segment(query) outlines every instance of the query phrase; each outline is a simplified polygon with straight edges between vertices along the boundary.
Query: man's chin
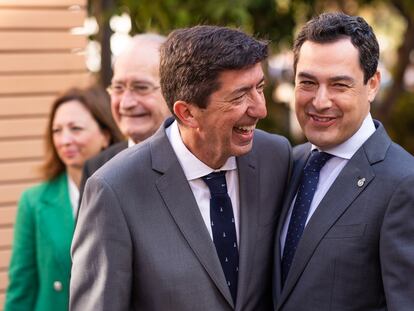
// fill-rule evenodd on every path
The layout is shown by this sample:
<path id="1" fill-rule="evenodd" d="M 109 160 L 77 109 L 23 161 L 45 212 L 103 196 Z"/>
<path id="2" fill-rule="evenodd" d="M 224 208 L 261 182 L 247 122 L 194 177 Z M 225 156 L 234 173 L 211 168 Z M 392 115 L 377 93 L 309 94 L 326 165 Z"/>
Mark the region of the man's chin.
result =
<path id="1" fill-rule="evenodd" d="M 243 145 L 237 145 L 233 147 L 232 154 L 234 156 L 241 156 L 246 154 L 250 152 L 252 148 L 252 141 L 250 141 L 250 142 Z"/>

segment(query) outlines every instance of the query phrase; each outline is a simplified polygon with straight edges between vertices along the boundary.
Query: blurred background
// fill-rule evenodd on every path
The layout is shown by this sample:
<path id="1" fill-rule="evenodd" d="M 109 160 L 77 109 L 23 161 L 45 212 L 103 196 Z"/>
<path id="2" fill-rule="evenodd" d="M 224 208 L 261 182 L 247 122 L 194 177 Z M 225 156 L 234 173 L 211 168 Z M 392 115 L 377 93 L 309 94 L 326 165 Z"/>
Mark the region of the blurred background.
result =
<path id="1" fill-rule="evenodd" d="M 49 109 L 54 97 L 61 91 L 71 86 L 81 86 L 96 81 L 104 87 L 108 86 L 112 75 L 111 68 L 112 60 L 124 47 L 130 36 L 144 32 L 156 32 L 167 35 L 172 29 L 202 24 L 211 24 L 236 27 L 256 36 L 271 42 L 271 55 L 265 67 L 267 78 L 266 90 L 268 117 L 258 125 L 265 130 L 287 136 L 294 145 L 304 140 L 295 119 L 293 108 L 293 79 L 291 45 L 296 32 L 311 17 L 325 11 L 342 11 L 349 14 L 363 16 L 373 27 L 380 42 L 382 82 L 381 92 L 372 106 L 373 116 L 383 122 L 393 139 L 414 155 L 414 0 L 346 0 L 341 1 L 319 0 L 205 0 L 201 1 L 175 0 L 0 0 L 0 266 L 0 311 L 3 307 L 5 290 L 8 282 L 7 275 L 17 202 L 22 190 L 40 181 L 40 176 L 36 168 L 44 158 L 43 137 Z"/>
<path id="2" fill-rule="evenodd" d="M 372 25 L 380 43 L 381 53 L 380 69 L 382 73 L 382 85 L 381 92 L 372 106 L 373 116 L 383 122 L 393 139 L 414 154 L 414 2 L 406 0 L 370 0 L 366 1 L 350 0 L 337 1 L 323 0 L 232 0 L 228 1 L 214 0 L 195 1 L 181 0 L 109 0 L 97 1 L 91 0 L 88 5 L 89 18 L 85 25 L 90 39 L 88 68 L 97 74 L 99 81 L 104 85 L 108 85 L 111 77 L 111 55 L 118 53 L 128 36 L 138 33 L 152 31 L 167 35 L 172 29 L 200 24 L 211 24 L 238 27 L 249 33 L 271 42 L 271 56 L 267 66 L 268 87 L 266 91 L 269 115 L 259 126 L 263 129 L 288 136 L 293 144 L 301 142 L 303 138 L 295 119 L 292 105 L 293 85 L 292 56 L 290 51 L 295 34 L 302 25 L 313 16 L 325 11 L 342 11 L 348 14 L 362 16 Z"/>

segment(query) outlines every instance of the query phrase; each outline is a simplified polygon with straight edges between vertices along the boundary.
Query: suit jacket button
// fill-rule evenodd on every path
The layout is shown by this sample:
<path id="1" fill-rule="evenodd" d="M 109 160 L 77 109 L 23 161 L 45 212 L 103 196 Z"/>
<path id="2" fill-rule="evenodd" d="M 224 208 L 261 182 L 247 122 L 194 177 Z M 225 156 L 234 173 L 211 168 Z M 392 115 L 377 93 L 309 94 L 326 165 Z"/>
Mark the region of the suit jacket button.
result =
<path id="1" fill-rule="evenodd" d="M 62 289 L 62 283 L 60 281 L 56 281 L 53 283 L 53 287 L 55 291 L 60 292 Z"/>

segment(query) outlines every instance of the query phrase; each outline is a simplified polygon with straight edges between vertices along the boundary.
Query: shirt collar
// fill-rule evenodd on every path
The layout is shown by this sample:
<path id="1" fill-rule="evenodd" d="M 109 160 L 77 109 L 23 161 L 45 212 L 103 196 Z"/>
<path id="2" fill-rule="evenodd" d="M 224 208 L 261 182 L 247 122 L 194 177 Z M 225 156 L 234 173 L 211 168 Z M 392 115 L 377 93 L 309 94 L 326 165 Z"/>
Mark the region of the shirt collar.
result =
<path id="1" fill-rule="evenodd" d="M 130 138 L 128 138 L 128 147 L 131 147 L 135 145 L 136 143 Z"/>
<path id="2" fill-rule="evenodd" d="M 79 202 L 79 198 L 80 194 L 79 190 L 72 178 L 67 174 L 68 189 L 70 201 L 74 214 L 75 216 L 77 211 L 77 210 Z"/>
<path id="3" fill-rule="evenodd" d="M 225 163 L 220 169 L 216 170 L 213 169 L 198 159 L 195 155 L 190 152 L 183 142 L 179 130 L 178 125 L 176 119 L 166 130 L 167 136 L 180 163 L 186 177 L 188 181 L 200 178 L 215 171 L 224 171 L 233 170 L 237 169 L 236 158 L 233 156 L 229 157 Z"/>
<path id="4" fill-rule="evenodd" d="M 356 152 L 375 131 L 376 129 L 372 117 L 370 113 L 368 113 L 358 131 L 347 140 L 339 145 L 331 148 L 325 149 L 323 151 L 331 154 L 338 157 L 350 160 L 352 157 Z M 312 150 L 320 148 L 312 144 Z"/>

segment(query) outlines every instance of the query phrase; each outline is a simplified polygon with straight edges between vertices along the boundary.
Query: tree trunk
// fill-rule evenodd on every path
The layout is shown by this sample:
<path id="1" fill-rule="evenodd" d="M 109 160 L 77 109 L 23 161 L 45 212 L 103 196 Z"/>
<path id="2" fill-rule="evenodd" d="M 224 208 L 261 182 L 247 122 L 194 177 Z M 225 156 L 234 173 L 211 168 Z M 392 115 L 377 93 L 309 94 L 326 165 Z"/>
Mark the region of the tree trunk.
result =
<path id="1" fill-rule="evenodd" d="M 100 43 L 101 49 L 101 69 L 99 75 L 99 82 L 105 89 L 111 83 L 112 75 L 111 53 L 110 44 L 110 38 L 113 32 L 110 28 L 109 23 L 110 14 L 114 9 L 114 4 L 113 0 L 96 0 L 92 2 L 92 8 L 93 14 L 97 20 L 99 27 L 99 31 L 97 37 L 98 42 Z"/>

